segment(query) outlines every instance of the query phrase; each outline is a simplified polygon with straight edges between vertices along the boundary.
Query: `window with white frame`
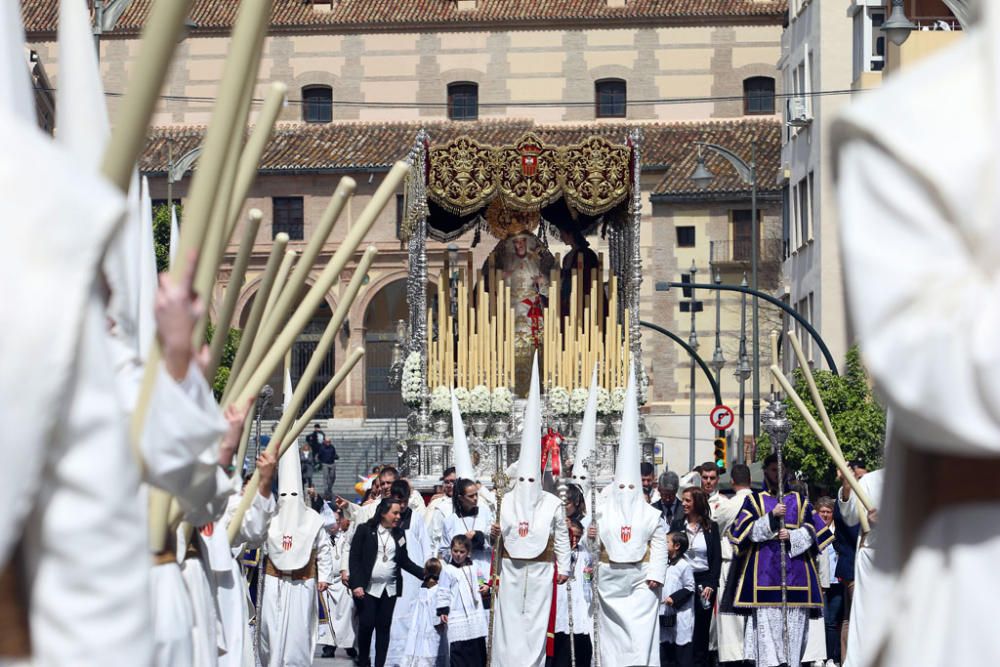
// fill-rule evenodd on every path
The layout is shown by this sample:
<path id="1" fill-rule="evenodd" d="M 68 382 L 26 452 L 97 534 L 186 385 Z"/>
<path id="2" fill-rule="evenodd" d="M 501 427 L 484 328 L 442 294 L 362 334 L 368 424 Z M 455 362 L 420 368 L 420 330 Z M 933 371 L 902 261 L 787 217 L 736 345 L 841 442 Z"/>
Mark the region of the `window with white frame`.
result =
<path id="1" fill-rule="evenodd" d="M 862 73 L 883 71 L 885 65 L 886 39 L 880 28 L 886 19 L 886 9 L 880 0 L 859 0 L 853 18 L 853 69 L 854 79 L 859 78 Z"/>
<path id="2" fill-rule="evenodd" d="M 811 212 L 809 198 L 807 178 L 803 177 L 796 186 L 798 200 L 797 203 L 799 228 L 798 233 L 799 246 L 805 245 L 811 239 Z"/>

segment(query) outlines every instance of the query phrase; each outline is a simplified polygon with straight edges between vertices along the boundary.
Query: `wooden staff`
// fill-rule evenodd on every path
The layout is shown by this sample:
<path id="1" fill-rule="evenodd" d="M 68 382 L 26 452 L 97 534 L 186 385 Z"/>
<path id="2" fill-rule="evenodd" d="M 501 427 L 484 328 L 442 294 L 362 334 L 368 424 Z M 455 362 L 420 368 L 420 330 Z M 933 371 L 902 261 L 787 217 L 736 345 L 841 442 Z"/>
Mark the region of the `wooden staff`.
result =
<path id="1" fill-rule="evenodd" d="M 293 443 L 308 425 L 326 402 L 330 400 L 339 385 L 353 369 L 365 354 L 365 348 L 356 346 L 350 353 L 339 370 L 297 420 L 293 424 L 286 435 L 286 440 Z"/>
<path id="2" fill-rule="evenodd" d="M 263 216 L 262 212 L 254 207 L 249 213 L 248 219 L 235 261 L 230 279 L 226 289 L 225 295 L 216 320 L 216 331 L 210 347 L 210 360 L 205 372 L 206 379 L 211 383 L 219 366 L 228 336 L 231 321 L 239 295 L 243 285 L 246 271 L 258 229 Z"/>
<path id="3" fill-rule="evenodd" d="M 363 255 L 342 297 L 299 380 L 284 412 L 275 429 L 267 450 L 275 454 L 280 443 L 282 453 L 293 440 L 286 440 L 286 436 L 305 400 L 312 382 L 325 360 L 326 355 L 334 342 L 340 328 L 360 289 L 364 278 L 377 252 L 371 245 Z M 244 495 L 240 506 L 244 512 L 249 505 L 256 487 L 251 491 L 248 486 L 247 492 L 250 496 Z M 230 528 L 230 543 L 236 537 L 231 523 Z"/>
<path id="4" fill-rule="evenodd" d="M 235 380 L 253 345 L 265 310 L 265 305 L 267 301 L 279 269 L 279 264 L 282 260 L 288 240 L 288 235 L 280 232 L 274 239 L 269 257 L 267 262 L 246 324 L 243 330 L 237 352 L 230 370 L 230 374 L 223 395 L 222 404 L 227 404 L 227 399 Z"/>
<path id="5" fill-rule="evenodd" d="M 807 383 L 811 396 L 819 414 L 826 434 L 830 441 L 845 460 L 847 460 L 840 445 L 809 365 L 799 341 L 794 331 L 788 331 L 787 335 Z M 870 525 L 866 514 L 860 512 L 859 521 L 864 532 L 870 532 Z M 772 333 L 772 363 L 777 364 L 777 337 L 776 333 Z"/>
<path id="6" fill-rule="evenodd" d="M 256 68 L 260 55 L 258 44 L 269 23 L 271 0 L 247 0 L 241 4 L 229 45 L 230 55 L 227 59 L 216 106 L 204 140 L 204 149 L 195 175 L 175 260 L 170 270 L 170 278 L 176 282 L 188 271 L 192 250 L 202 247 L 219 177 L 224 167 L 232 127 L 239 111 L 247 72 Z M 168 64 L 190 3 L 182 0 L 174 3 L 157 3 L 144 33 L 145 37 L 135 80 L 148 79 L 155 88 L 147 89 L 142 83 L 135 96 L 126 95 L 123 114 L 117 125 L 122 130 L 112 135 L 103 165 L 104 174 L 124 191 L 135 159 L 139 152 L 148 120 L 165 75 Z M 161 357 L 160 346 L 154 339 L 145 368 L 143 380 L 132 416 L 130 433 L 133 446 L 138 448 L 155 384 Z M 150 547 L 155 552 L 163 551 L 168 506 L 150 514 Z M 128 112 L 131 104 L 138 105 L 133 113 Z M 198 262 L 215 260 L 202 257 Z M 159 7 L 170 4 L 172 10 Z"/>
<path id="7" fill-rule="evenodd" d="M 286 251 L 274 280 L 274 284 L 270 292 L 267 297 L 262 318 L 262 323 L 267 323 L 275 313 L 275 308 L 279 297 L 284 287 L 287 283 L 288 277 L 293 267 L 298 256 L 298 251 L 290 249 Z"/>
<path id="8" fill-rule="evenodd" d="M 236 543 L 244 514 L 252 503 L 259 487 L 259 470 L 255 469 L 251 478 L 247 484 L 240 501 L 232 517 L 227 530 L 227 535 L 231 545 Z M 322 392 L 332 394 L 348 375 L 360 357 L 356 349 L 347 362 L 335 375 L 326 386 Z M 280 457 L 295 442 L 295 438 L 287 438 L 279 443 L 277 430 L 268 445 L 267 451 Z M 288 414 L 294 414 L 298 409 L 289 409 Z M 308 421 L 300 422 L 304 428 Z"/>
<path id="9" fill-rule="evenodd" d="M 404 162 L 397 162 L 374 194 L 359 218 L 307 293 L 284 329 L 269 349 L 260 364 L 256 365 L 248 361 L 239 381 L 240 390 L 235 401 L 238 404 L 257 394 L 279 361 L 285 350 L 289 349 L 298 335 L 305 327 L 356 249 L 390 198 L 394 196 L 410 167 Z M 244 382 L 243 375 L 250 375 Z"/>
<path id="10" fill-rule="evenodd" d="M 234 186 L 228 208 L 226 238 L 231 237 L 242 208 L 250 189 L 258 174 L 258 168 L 278 117 L 285 101 L 287 86 L 281 82 L 273 82 L 270 86 L 260 111 L 257 116 L 255 125 L 239 159 Z"/>
<path id="11" fill-rule="evenodd" d="M 827 451 L 844 478 L 856 494 L 866 511 L 872 511 L 875 507 L 870 498 L 858 482 L 843 456 L 831 442 L 810 412 L 787 378 L 776 364 L 772 364 L 769 369 L 786 394 L 798 410 L 803 418 L 813 431 L 816 437 Z"/>
<path id="12" fill-rule="evenodd" d="M 122 192 L 126 194 L 135 163 L 146 141 L 147 128 L 158 101 L 177 44 L 181 41 L 192 0 L 175 0 L 154 3 L 142 34 L 140 53 L 105 152 L 101 168 L 103 175 Z"/>
<path id="13" fill-rule="evenodd" d="M 258 341 L 251 350 L 244 371 L 251 371 L 259 365 L 284 325 L 284 320 L 298 297 L 303 285 L 346 202 L 352 195 L 356 187 L 356 182 L 348 176 L 340 180 L 331 201 L 317 225 L 316 232 L 303 249 L 301 258 L 283 288 L 277 291 L 277 301 L 258 334 Z M 351 229 L 300 305 L 296 315 L 308 301 L 312 308 L 303 319 L 306 323 L 338 278 L 340 273 L 361 242 L 368 229 Z M 241 373 L 237 386 L 242 387 L 249 379 L 248 375 Z M 368 207 L 375 202 L 374 196 Z M 336 267 L 336 272 L 331 270 L 331 266 Z"/>

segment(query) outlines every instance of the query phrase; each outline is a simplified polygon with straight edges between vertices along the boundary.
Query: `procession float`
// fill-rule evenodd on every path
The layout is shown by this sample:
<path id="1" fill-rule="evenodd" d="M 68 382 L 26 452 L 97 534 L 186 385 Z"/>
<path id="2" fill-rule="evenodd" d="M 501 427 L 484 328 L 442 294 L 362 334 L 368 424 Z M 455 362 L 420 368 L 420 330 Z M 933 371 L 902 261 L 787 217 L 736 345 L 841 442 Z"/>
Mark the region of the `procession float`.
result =
<path id="1" fill-rule="evenodd" d="M 451 462 L 451 392 L 457 396 L 477 472 L 483 479 L 517 461 L 523 405 L 534 355 L 538 354 L 543 397 L 543 459 L 572 461 L 594 366 L 598 367 L 599 394 L 598 447 L 599 477 L 611 478 L 630 363 L 640 379 L 640 404 L 646 400 L 648 382 L 642 365 L 639 320 L 641 194 L 639 184 L 641 132 L 633 130 L 622 144 L 596 135 L 568 145 L 551 145 L 530 131 L 509 145 L 488 145 L 466 135 L 435 145 L 425 131 L 419 133 L 408 158 L 413 166 L 405 184 L 401 231 L 408 244 L 408 322 L 398 323 L 399 346 L 391 380 L 399 383 L 402 398 L 410 408 L 407 437 L 399 443 L 399 468 L 419 485 L 432 485 Z M 428 239 L 449 245 L 435 289 L 429 290 Z M 474 266 L 473 249 L 481 243 L 494 244 L 485 261 Z M 549 240 L 558 237 L 571 248 L 564 257 L 549 250 Z M 652 460 L 652 439 L 643 439 L 643 460 Z M 592 251 L 586 238 L 601 239 L 606 252 Z"/>

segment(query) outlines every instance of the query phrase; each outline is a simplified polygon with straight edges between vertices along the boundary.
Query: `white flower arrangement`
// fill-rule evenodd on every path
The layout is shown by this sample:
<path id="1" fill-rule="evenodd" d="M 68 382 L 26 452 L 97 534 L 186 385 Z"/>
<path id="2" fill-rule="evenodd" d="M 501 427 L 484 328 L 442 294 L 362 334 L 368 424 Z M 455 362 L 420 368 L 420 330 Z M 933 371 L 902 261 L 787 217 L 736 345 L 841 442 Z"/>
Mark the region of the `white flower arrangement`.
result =
<path id="1" fill-rule="evenodd" d="M 422 361 L 420 352 L 414 351 L 407 356 L 404 365 L 401 386 L 401 393 L 403 402 L 410 407 L 415 407 L 419 405 L 422 399 L 424 389 L 424 385 L 421 370 Z"/>
<path id="2" fill-rule="evenodd" d="M 490 412 L 495 415 L 509 415 L 513 407 L 513 395 L 507 387 L 499 386 L 493 391 L 490 402 Z"/>
<path id="3" fill-rule="evenodd" d="M 649 386 L 649 377 L 643 366 L 640 373 L 638 392 L 638 404 L 641 406 L 646 404 L 648 400 Z"/>
<path id="4" fill-rule="evenodd" d="M 468 410 L 470 414 L 481 415 L 490 414 L 491 399 L 490 390 L 484 385 L 476 385 L 469 393 L 469 405 Z"/>
<path id="5" fill-rule="evenodd" d="M 571 392 L 569 403 L 569 409 L 572 414 L 582 414 L 585 410 L 589 395 L 588 389 L 582 387 L 578 387 Z"/>
<path id="6" fill-rule="evenodd" d="M 555 387 L 549 393 L 549 404 L 552 414 L 557 415 L 564 415 L 569 414 L 570 404 L 570 395 L 567 389 L 563 387 Z"/>
<path id="7" fill-rule="evenodd" d="M 463 415 L 469 414 L 470 402 L 470 392 L 463 387 L 459 387 L 454 390 L 454 392 L 460 411 Z"/>
<path id="8" fill-rule="evenodd" d="M 625 399 L 626 393 L 626 389 L 622 387 L 615 387 L 610 394 L 610 408 L 611 412 L 621 414 L 624 410 Z"/>
<path id="9" fill-rule="evenodd" d="M 436 413 L 450 413 L 451 409 L 451 393 L 448 387 L 439 384 L 433 391 L 430 400 L 430 411 Z"/>
<path id="10" fill-rule="evenodd" d="M 599 387 L 597 397 L 597 412 L 601 415 L 608 415 L 611 411 L 611 396 L 607 389 L 603 387 Z"/>

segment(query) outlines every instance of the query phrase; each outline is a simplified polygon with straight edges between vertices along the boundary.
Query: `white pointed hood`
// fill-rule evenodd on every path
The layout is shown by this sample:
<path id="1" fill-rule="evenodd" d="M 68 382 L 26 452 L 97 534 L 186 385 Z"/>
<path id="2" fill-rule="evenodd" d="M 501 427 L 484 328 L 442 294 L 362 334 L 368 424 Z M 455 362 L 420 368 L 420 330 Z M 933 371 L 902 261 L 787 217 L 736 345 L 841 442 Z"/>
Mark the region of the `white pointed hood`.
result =
<path id="1" fill-rule="evenodd" d="M 0 8 L 0 110 L 18 117 L 25 123 L 36 124 L 34 102 L 25 49 L 25 35 L 21 18 L 21 7 L 19 2 L 4 2 Z"/>
<path id="2" fill-rule="evenodd" d="M 593 370 L 588 399 L 584 413 L 582 426 L 577 443 L 573 461 L 573 472 L 571 478 L 573 483 L 578 485 L 586 496 L 591 486 L 590 474 L 585 465 L 590 456 L 596 454 L 596 437 L 597 407 L 599 389 L 598 384 L 598 370 L 596 364 Z"/>
<path id="3" fill-rule="evenodd" d="M 541 408 L 537 352 L 534 356 L 529 392 L 525 409 L 516 480 L 514 485 L 513 500 L 521 517 L 530 515 L 542 491 L 541 476 Z"/>
<path id="4" fill-rule="evenodd" d="M 537 356 L 537 352 L 533 364 L 530 388 L 524 417 L 521 447 L 513 489 L 502 506 L 500 525 L 506 551 L 512 558 L 529 559 L 538 557 L 548 546 L 557 513 L 563 512 L 562 505 L 557 497 L 542 490 L 541 481 L 541 416 Z"/>
<path id="5" fill-rule="evenodd" d="M 641 484 L 639 418 L 636 382 L 634 368 L 630 366 L 622 420 L 620 440 L 613 480 L 601 501 L 602 509 L 599 525 L 601 541 L 613 562 L 637 562 L 644 557 L 650 538 L 658 523 L 659 513 L 646 503 Z"/>
<path id="6" fill-rule="evenodd" d="M 140 219 L 141 225 L 139 237 L 139 280 L 137 324 L 139 353 L 140 358 L 144 361 L 148 358 L 149 350 L 156 334 L 156 328 L 154 308 L 158 280 L 154 239 L 153 212 L 148 179 L 143 175 L 140 198 Z"/>
<path id="7" fill-rule="evenodd" d="M 169 248 L 168 252 L 169 256 L 169 264 L 172 268 L 174 262 L 180 240 L 179 226 L 175 206 L 171 204 L 170 211 L 170 233 Z"/>
<path id="8" fill-rule="evenodd" d="M 453 391 L 451 397 L 451 404 L 453 439 L 453 462 L 457 478 L 475 480 L 475 472 L 458 402 Z"/>
<path id="9" fill-rule="evenodd" d="M 268 533 L 268 556 L 279 570 L 288 571 L 299 569 L 307 564 L 312 553 L 318 532 L 323 527 L 323 519 L 317 512 L 306 506 L 301 471 L 299 444 L 296 439 L 279 459 L 278 474 L 278 513 L 270 522 Z M 286 368 L 284 390 L 285 395 L 284 404 L 287 410 L 292 390 L 290 376 Z"/>
<path id="10" fill-rule="evenodd" d="M 56 93 L 57 125 L 57 140 L 74 154 L 84 167 L 95 172 L 99 170 L 110 135 L 110 124 L 89 15 L 86 5 L 78 0 L 60 0 L 58 31 L 59 61 L 59 83 Z"/>

